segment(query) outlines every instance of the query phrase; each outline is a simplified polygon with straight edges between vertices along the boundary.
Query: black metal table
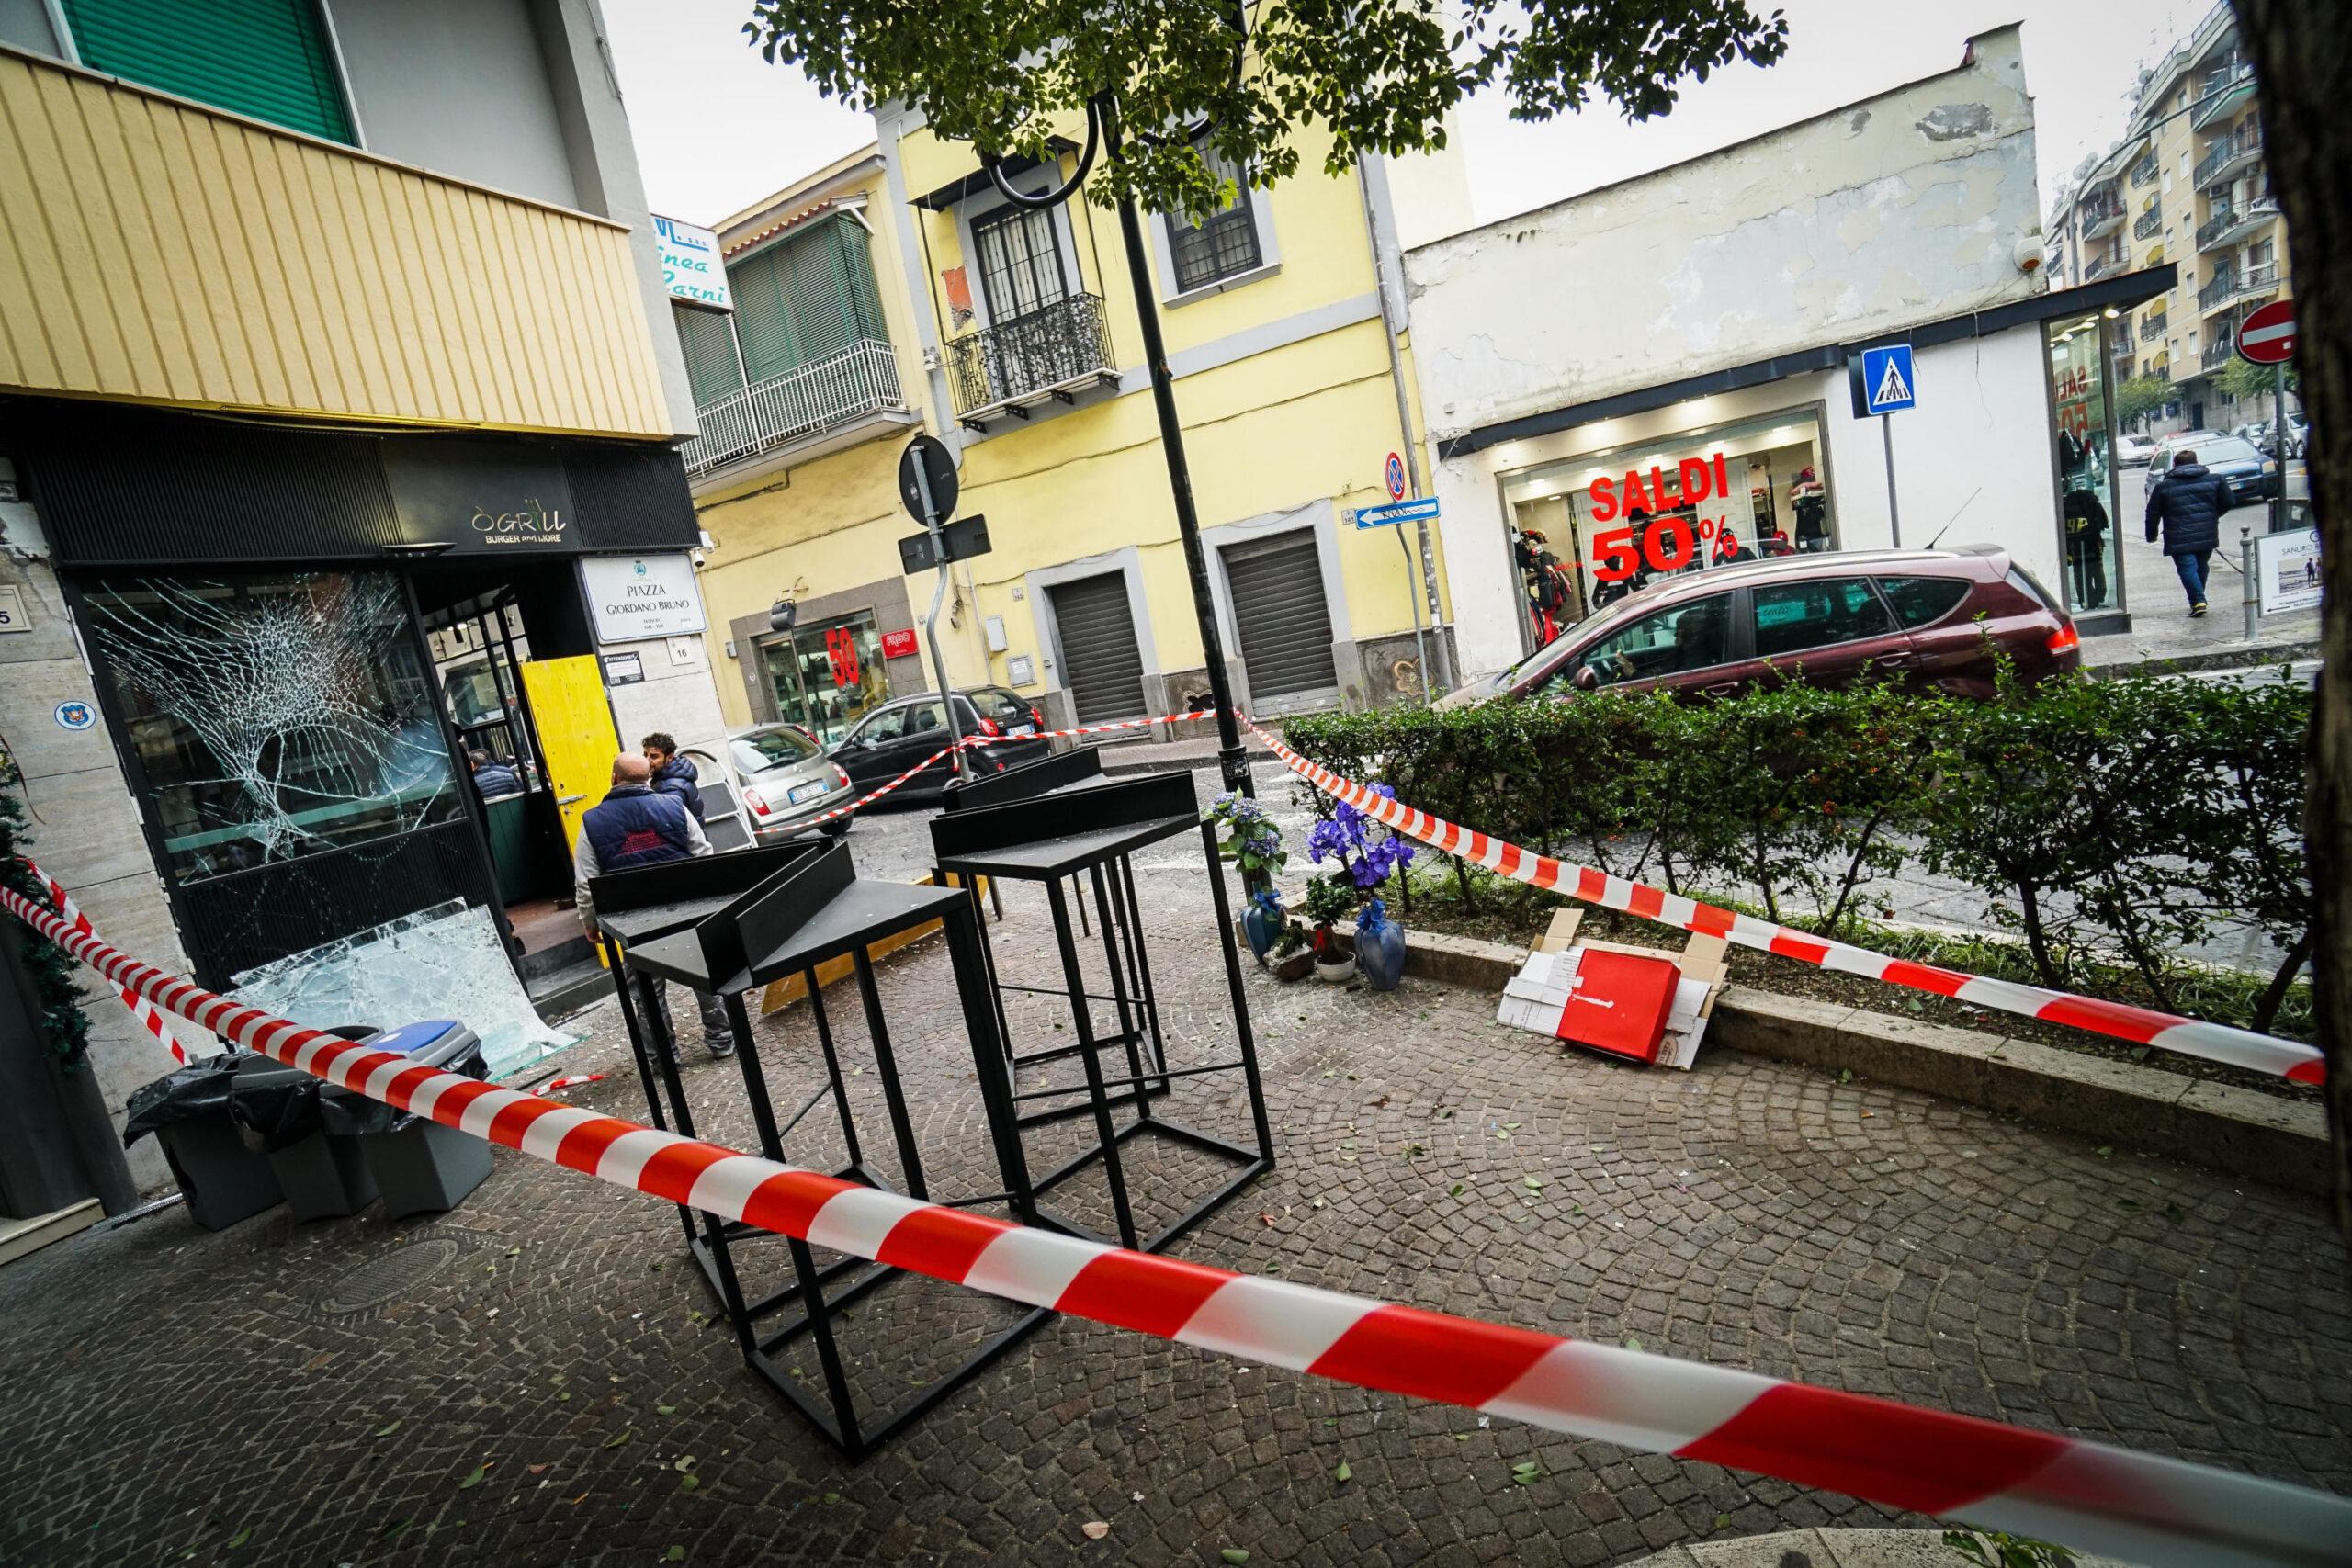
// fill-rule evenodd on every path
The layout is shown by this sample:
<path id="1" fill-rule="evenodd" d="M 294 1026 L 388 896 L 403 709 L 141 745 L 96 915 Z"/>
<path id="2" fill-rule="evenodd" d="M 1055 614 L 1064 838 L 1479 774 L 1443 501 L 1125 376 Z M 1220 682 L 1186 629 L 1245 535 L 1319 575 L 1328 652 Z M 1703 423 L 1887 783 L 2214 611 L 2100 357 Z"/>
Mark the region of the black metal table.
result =
<path id="1" fill-rule="evenodd" d="M 1041 883 L 1046 893 L 1064 980 L 1061 987 L 1012 984 L 1002 978 L 985 934 L 981 935 L 992 1022 L 1004 1037 L 1001 1054 L 981 1070 L 984 1092 L 1013 1192 L 1046 1224 L 1076 1235 L 1093 1235 L 1034 1201 L 1098 1160 L 1103 1164 L 1121 1245 L 1158 1251 L 1182 1235 L 1272 1165 L 1273 1157 L 1252 1032 L 1214 831 L 1200 817 L 1189 772 L 1147 775 L 951 812 L 931 823 L 939 881 L 956 877 L 967 903 L 981 878 Z M 1133 872 L 1134 851 L 1193 831 L 1200 833 L 1236 1029 L 1237 1055 L 1227 1060 L 1172 1068 L 1168 1062 Z M 1241 1169 L 1169 1226 L 1148 1239 L 1138 1235 L 1120 1153 L 1125 1141 L 1148 1132 L 1240 1165 Z M 1229 1070 L 1243 1074 L 1257 1142 L 1254 1149 L 1204 1133 L 1158 1112 L 1150 1101 L 1175 1079 Z M 1022 1055 L 1013 1048 L 1002 1000 L 1006 991 L 1062 995 L 1069 1000 L 1075 1042 Z M 1095 1145 L 1030 1183 L 1020 1143 L 1024 1127 L 1080 1114 L 1092 1118 Z M 1062 884 L 1081 875 L 1093 892 L 1111 992 L 1107 997 L 1088 988 Z M 1028 1091 L 1020 1088 L 1021 1070 L 1075 1056 L 1084 1080 Z M 1100 1057 L 1107 1048 L 1124 1052 L 1128 1070 L 1121 1079 L 1105 1078 Z M 1110 1001 L 1118 1020 L 1114 1032 L 1096 1032 L 1092 1003 Z M 1114 1106 L 1133 1108 L 1133 1119 L 1115 1125 Z"/>
<path id="2" fill-rule="evenodd" d="M 822 847 L 812 842 L 789 842 L 604 874 L 591 880 L 590 894 L 605 962 L 613 980 L 652 1126 L 696 1136 L 667 1034 L 650 1051 L 639 1017 L 662 1017 L 657 978 L 631 971 L 623 957 L 628 948 L 684 931 L 722 911 L 775 874 L 816 853 Z M 722 1293 L 716 1260 L 697 1229 L 693 1212 L 680 1204 L 678 1211 L 690 1251 L 714 1292 Z"/>
<path id="3" fill-rule="evenodd" d="M 858 879 L 845 847 L 834 846 L 776 874 L 754 892 L 696 926 L 642 944 L 628 958 L 634 968 L 725 994 L 736 1026 L 749 1100 L 764 1154 L 782 1162 L 782 1139 L 818 1102 L 831 1097 L 849 1156 L 835 1177 L 884 1191 L 897 1191 L 872 1168 L 860 1142 L 822 998 L 818 966 L 846 955 L 854 964 L 907 1196 L 931 1199 L 868 949 L 882 940 L 936 919 L 944 926 L 976 1063 L 992 1063 L 997 1054 L 994 1018 L 979 958 L 979 919 L 969 890 Z M 861 1420 L 844 1374 L 831 1320 L 846 1305 L 903 1270 L 850 1256 L 820 1270 L 806 1241 L 786 1236 L 794 1281 L 761 1303 L 746 1302 L 732 1263 L 731 1235 L 714 1226 L 711 1247 L 723 1297 L 747 1364 L 854 1460 L 906 1427 L 1052 1314 L 1037 1308 L 990 1337 L 953 1371 L 876 1420 Z M 741 998 L 744 990 L 798 975 L 805 982 L 823 1056 L 827 1081 L 791 1116 L 779 1123 Z M 802 1333 L 813 1337 L 830 1409 L 775 1363 L 775 1351 Z M 1007 1152 L 993 1115 L 989 1118 L 1005 1190 L 954 1201 L 958 1207 L 1011 1200 L 1017 1220 L 1035 1222 L 1020 1170 L 1002 1165 Z M 798 1303 L 797 1316 L 763 1332 L 755 1321 L 786 1302 Z"/>

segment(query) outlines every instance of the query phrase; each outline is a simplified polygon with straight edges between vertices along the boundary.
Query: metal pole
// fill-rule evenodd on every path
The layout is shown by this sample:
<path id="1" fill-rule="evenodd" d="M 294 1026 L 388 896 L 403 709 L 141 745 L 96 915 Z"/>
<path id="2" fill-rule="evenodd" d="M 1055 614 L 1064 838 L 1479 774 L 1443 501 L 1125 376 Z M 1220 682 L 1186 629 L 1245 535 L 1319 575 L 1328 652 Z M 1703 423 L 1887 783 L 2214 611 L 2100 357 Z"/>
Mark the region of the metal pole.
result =
<path id="1" fill-rule="evenodd" d="M 1400 449 L 1407 467 L 1410 495 L 1419 499 L 1425 492 L 1397 339 L 1407 323 L 1392 318 L 1392 297 L 1401 301 L 1404 283 L 1392 273 L 1393 254 L 1382 244 L 1374 212 L 1370 177 L 1363 157 L 1356 164 L 1360 200 L 1378 284 L 1390 378 L 1396 399 L 1400 434 Z M 1442 655 L 1444 649 L 1442 637 L 1436 635 L 1442 615 L 1427 520 L 1415 519 L 1415 546 L 1408 547 L 1408 561 L 1418 555 L 1416 592 L 1427 596 L 1427 622 Z M 1425 703 L 1429 700 L 1430 687 L 1426 650 L 1422 651 L 1422 681 Z M 1453 683 L 1450 660 L 1441 682 L 1449 690 Z"/>
<path id="2" fill-rule="evenodd" d="M 1120 224 L 1163 450 L 1216 717 L 1219 742 L 1218 761 L 1225 789 L 1254 797 L 1246 752 L 1238 733 L 1189 470 L 1139 215 L 1132 197 L 1120 197 Z M 1116 163 L 1121 135 L 1117 107 L 1109 107 L 1104 113 L 1104 153 Z"/>
<path id="3" fill-rule="evenodd" d="M 1891 540 L 1894 547 L 1901 548 L 1894 459 L 1892 449 L 1891 424 L 1891 414 L 1881 414 L 1883 443 L 1884 451 L 1890 517 Z"/>
<path id="4" fill-rule="evenodd" d="M 2275 468 L 2276 492 L 2272 502 L 2272 513 L 2269 526 L 2272 532 L 2284 532 L 2289 525 L 2287 497 L 2288 478 L 2287 453 L 2284 439 L 2284 401 L 2286 390 L 2286 366 L 2282 360 L 2274 367 L 2272 439 Z"/>
<path id="5" fill-rule="evenodd" d="M 1408 597 L 1412 609 L 1421 698 L 1426 706 L 1431 699 L 1427 645 L 1424 639 L 1419 589 L 1418 573 L 1414 570 L 1413 549 L 1406 541 L 1404 529 L 1400 524 L 1396 529 L 1401 551 L 1407 559 L 1408 574 Z"/>
<path id="6" fill-rule="evenodd" d="M 934 594 L 924 623 L 925 637 L 955 746 L 951 761 L 951 772 L 966 778 L 970 777 L 951 686 L 936 637 L 935 625 L 948 586 L 949 573 L 942 534 L 942 521 L 931 490 L 927 467 L 919 457 L 911 463 L 936 565 Z"/>
<path id="7" fill-rule="evenodd" d="M 2259 586 L 2256 574 L 2256 561 L 2250 524 L 2241 524 L 2241 569 L 2245 640 L 2250 644 L 2257 639 L 2259 613 Z"/>

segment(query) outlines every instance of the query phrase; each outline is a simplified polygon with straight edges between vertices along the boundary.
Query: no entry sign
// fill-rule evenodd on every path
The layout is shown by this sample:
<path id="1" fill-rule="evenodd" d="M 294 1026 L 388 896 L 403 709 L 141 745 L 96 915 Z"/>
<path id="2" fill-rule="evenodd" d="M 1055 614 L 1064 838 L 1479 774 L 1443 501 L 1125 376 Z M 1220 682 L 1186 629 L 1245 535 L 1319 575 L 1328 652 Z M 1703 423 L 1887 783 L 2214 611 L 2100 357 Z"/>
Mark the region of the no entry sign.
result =
<path id="1" fill-rule="evenodd" d="M 2250 313 L 2239 326 L 2235 352 L 2249 362 L 2266 365 L 2284 364 L 2293 357 L 2296 342 L 2296 328 L 2292 300 L 2282 299 L 2264 306 Z"/>

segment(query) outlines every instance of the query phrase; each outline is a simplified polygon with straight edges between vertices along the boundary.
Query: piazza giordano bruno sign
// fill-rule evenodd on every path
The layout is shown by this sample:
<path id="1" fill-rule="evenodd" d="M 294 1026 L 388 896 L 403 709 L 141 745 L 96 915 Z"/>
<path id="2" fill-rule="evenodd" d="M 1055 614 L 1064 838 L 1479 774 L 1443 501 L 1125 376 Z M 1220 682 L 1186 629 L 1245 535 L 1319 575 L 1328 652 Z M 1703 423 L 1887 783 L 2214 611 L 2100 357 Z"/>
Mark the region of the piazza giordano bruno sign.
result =
<path id="1" fill-rule="evenodd" d="M 700 634 L 706 629 L 706 619 L 691 558 L 686 552 L 583 557 L 579 565 L 596 640 L 603 645 Z"/>

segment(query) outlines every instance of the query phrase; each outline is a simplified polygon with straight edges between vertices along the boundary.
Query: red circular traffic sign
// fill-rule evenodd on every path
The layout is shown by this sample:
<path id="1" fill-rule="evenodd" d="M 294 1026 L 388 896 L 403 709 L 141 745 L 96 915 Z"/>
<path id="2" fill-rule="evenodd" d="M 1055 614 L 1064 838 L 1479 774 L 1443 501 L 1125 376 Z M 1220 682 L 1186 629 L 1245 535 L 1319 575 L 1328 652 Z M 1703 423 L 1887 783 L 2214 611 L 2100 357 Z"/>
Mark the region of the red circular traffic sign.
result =
<path id="1" fill-rule="evenodd" d="M 1392 501 L 1401 502 L 1405 497 L 1407 479 L 1405 466 L 1399 454 L 1392 450 L 1386 457 L 1385 466 L 1385 480 Z"/>
<path id="2" fill-rule="evenodd" d="M 2261 307 L 2249 314 L 2239 326 L 2235 346 L 2238 355 L 2250 362 L 2266 365 L 2284 364 L 2292 358 L 2297 342 L 2293 301 L 2281 299 Z"/>

